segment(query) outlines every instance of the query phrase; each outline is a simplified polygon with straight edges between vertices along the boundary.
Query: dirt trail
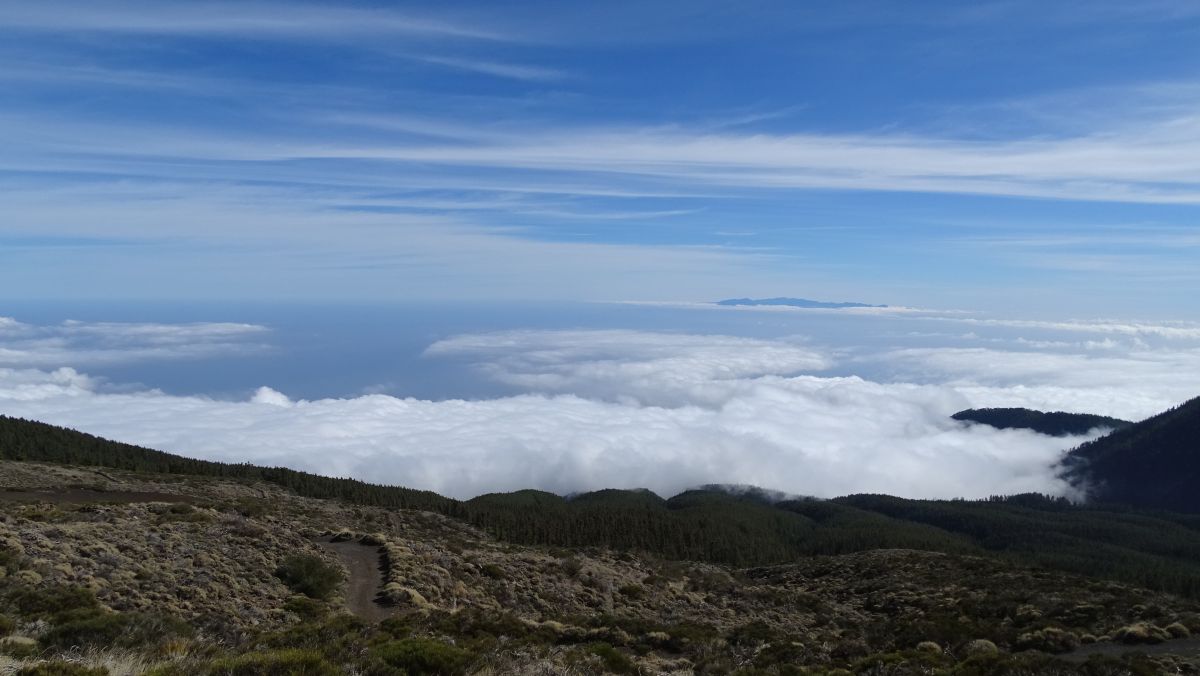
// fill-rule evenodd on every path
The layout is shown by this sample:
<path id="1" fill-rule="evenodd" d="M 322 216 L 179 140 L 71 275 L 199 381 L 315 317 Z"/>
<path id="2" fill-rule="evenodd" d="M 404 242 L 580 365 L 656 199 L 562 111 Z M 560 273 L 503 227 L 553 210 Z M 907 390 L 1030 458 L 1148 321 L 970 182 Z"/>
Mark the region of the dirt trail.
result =
<path id="1" fill-rule="evenodd" d="M 336 542 L 321 539 L 320 545 L 336 554 L 348 570 L 349 576 L 347 581 L 346 600 L 347 608 L 355 615 L 369 622 L 378 622 L 392 615 L 392 609 L 375 602 L 376 595 L 382 588 L 384 580 L 381 568 L 381 558 L 377 548 L 360 544 L 354 541 Z"/>
<path id="2" fill-rule="evenodd" d="M 43 502 L 57 504 L 98 503 L 120 503 L 167 502 L 171 503 L 190 502 L 194 500 L 191 496 L 164 493 L 131 491 L 105 491 L 86 489 L 65 489 L 63 490 L 0 490 L 0 501 L 21 502 Z"/>
<path id="3" fill-rule="evenodd" d="M 1077 662 L 1082 662 L 1092 655 L 1103 655 L 1118 656 L 1131 653 L 1141 653 L 1149 655 L 1174 655 L 1182 657 L 1200 657 L 1200 638 L 1190 638 L 1167 641 L 1159 644 L 1141 645 L 1131 645 L 1107 642 L 1085 645 L 1069 653 L 1057 655 L 1060 659 Z"/>

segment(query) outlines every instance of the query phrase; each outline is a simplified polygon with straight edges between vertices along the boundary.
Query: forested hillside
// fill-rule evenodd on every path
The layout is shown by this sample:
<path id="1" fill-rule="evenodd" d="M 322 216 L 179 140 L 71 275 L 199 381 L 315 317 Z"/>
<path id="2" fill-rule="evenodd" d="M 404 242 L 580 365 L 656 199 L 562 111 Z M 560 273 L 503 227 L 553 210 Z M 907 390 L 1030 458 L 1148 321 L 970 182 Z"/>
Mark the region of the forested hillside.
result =
<path id="1" fill-rule="evenodd" d="M 273 468 L 199 460 L 105 439 L 81 432 L 34 421 L 0 416 L 0 460 L 26 460 L 76 465 L 106 467 L 151 473 L 216 477 L 265 482 L 279 485 L 305 497 L 342 499 L 362 505 L 430 510 L 453 515 L 458 503 L 432 492 L 377 485 L 350 479 L 330 478 L 280 467 Z"/>
<path id="2" fill-rule="evenodd" d="M 948 500 L 910 500 L 878 495 L 858 495 L 829 500 L 801 499 L 770 503 L 754 492 L 738 494 L 716 489 L 692 490 L 666 500 L 648 491 L 604 490 L 566 498 L 535 490 L 486 495 L 462 502 L 427 492 L 317 476 L 291 470 L 191 460 L 35 422 L 0 417 L 0 458 L 110 467 L 154 473 L 212 476 L 273 483 L 306 497 L 335 498 L 359 505 L 427 510 L 462 519 L 513 543 L 559 547 L 597 547 L 648 552 L 665 558 L 699 560 L 739 566 L 777 564 L 809 556 L 886 549 L 911 549 L 960 554 L 991 553 L 1016 561 L 1124 581 L 1200 598 L 1200 517 L 1103 506 L 1075 506 L 1065 500 L 1033 495 L 1000 497 L 982 501 Z"/>
<path id="3" fill-rule="evenodd" d="M 1200 397 L 1144 421 L 1083 445 L 1071 452 L 1064 462 L 1065 476 L 1088 493 L 1095 500 L 1192 513 L 1200 512 Z"/>
<path id="4" fill-rule="evenodd" d="M 1082 435 L 1098 428 L 1117 430 L 1133 424 L 1129 421 L 1098 415 L 1061 412 L 1045 412 L 1024 408 L 983 408 L 963 410 L 953 414 L 952 418 L 961 421 L 988 425 L 1000 429 L 1027 429 L 1053 436 Z"/>

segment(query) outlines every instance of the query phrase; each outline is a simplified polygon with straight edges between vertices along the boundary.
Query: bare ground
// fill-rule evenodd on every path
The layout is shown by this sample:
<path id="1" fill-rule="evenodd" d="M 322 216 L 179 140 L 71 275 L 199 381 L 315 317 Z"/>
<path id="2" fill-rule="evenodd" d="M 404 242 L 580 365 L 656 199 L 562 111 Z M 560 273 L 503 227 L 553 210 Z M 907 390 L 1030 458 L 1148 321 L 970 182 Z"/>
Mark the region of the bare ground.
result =
<path id="1" fill-rule="evenodd" d="M 1096 643 L 1083 646 L 1069 653 L 1058 655 L 1060 659 L 1077 662 L 1085 662 L 1090 655 L 1120 656 L 1127 654 L 1170 655 L 1188 658 L 1200 657 L 1200 638 L 1188 638 L 1168 641 L 1159 644 L 1135 645 L 1108 642 Z"/>
<path id="2" fill-rule="evenodd" d="M 378 603 L 376 597 L 383 585 L 383 573 L 381 569 L 381 555 L 376 547 L 363 545 L 355 541 L 335 542 L 320 540 L 319 544 L 337 555 L 348 571 L 348 577 L 345 595 L 346 605 L 349 611 L 367 622 L 378 622 L 390 616 L 393 611 L 389 608 Z"/>

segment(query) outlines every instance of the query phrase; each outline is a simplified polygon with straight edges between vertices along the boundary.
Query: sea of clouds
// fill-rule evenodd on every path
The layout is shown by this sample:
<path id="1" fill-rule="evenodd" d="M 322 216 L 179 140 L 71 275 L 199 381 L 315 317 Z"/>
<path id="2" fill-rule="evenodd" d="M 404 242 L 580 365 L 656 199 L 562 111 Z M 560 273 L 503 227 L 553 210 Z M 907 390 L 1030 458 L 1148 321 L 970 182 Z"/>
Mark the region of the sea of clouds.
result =
<path id="1" fill-rule="evenodd" d="M 1078 342 L 982 338 L 975 332 L 963 335 L 960 346 L 862 350 L 818 345 L 805 338 L 770 339 L 625 330 L 528 330 L 459 335 L 430 344 L 423 358 L 465 360 L 477 366 L 479 377 L 508 384 L 523 394 L 482 399 L 434 401 L 375 394 L 340 399 L 296 400 L 267 386 L 237 402 L 120 386 L 86 374 L 88 366 L 120 359 L 200 359 L 219 352 L 265 350 L 270 330 L 253 324 L 135 324 L 71 322 L 42 327 L 0 318 L 0 414 L 35 419 L 194 457 L 285 466 L 326 474 L 432 490 L 457 498 L 530 487 L 564 493 L 611 487 L 644 487 L 665 495 L 707 483 L 749 484 L 821 497 L 874 491 L 912 497 L 971 497 L 1030 491 L 1069 494 L 1053 469 L 1063 452 L 1090 437 L 1052 438 L 1025 431 L 965 425 L 948 417 L 967 407 L 1014 406 L 1097 413 L 1139 420 L 1200 393 L 1200 343 L 1193 334 L 1169 335 L 1153 347 L 1125 324 L 1103 323 L 1065 329 L 1083 335 Z M 875 379 L 844 374 L 860 368 Z"/>

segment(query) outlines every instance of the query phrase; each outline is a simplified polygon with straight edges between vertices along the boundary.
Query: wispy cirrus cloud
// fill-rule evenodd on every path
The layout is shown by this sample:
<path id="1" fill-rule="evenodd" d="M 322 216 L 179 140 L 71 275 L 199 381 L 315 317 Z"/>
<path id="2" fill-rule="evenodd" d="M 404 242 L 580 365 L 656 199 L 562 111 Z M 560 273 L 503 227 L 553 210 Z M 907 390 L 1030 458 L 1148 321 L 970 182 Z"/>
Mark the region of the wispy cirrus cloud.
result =
<path id="1" fill-rule="evenodd" d="M 0 29 L 61 33 L 149 34 L 183 36 L 236 36 L 260 39 L 316 39 L 351 41 L 365 37 L 418 36 L 488 40 L 507 40 L 512 37 L 494 30 L 386 9 L 372 9 L 335 4 L 261 2 L 215 2 L 186 4 L 126 1 L 99 5 L 49 0 L 45 2 L 8 4 L 0 8 Z"/>
<path id="2" fill-rule="evenodd" d="M 518 80 L 541 81 L 550 81 L 561 80 L 569 75 L 564 71 L 552 68 L 488 60 L 454 57 L 424 55 L 415 58 L 420 61 L 456 69 Z"/>
<path id="3" fill-rule="evenodd" d="M 223 355 L 244 355 L 259 354 L 271 348 L 264 341 L 270 330 L 265 326 L 241 323 L 205 322 L 183 324 L 122 322 L 89 322 L 70 320 L 54 325 L 39 325 L 22 322 L 6 317 L 0 317 L 0 366 L 14 367 L 79 366 L 107 365 L 152 360 L 197 359 Z"/>
<path id="4" fill-rule="evenodd" d="M 466 121 L 458 134 L 447 121 L 436 126 L 458 138 L 451 144 L 427 138 L 405 144 L 388 139 L 356 144 L 342 132 L 315 144 L 310 139 L 259 133 L 241 138 L 200 129 L 184 130 L 94 122 L 36 121 L 9 114 L 6 122 L 17 148 L 33 148 L 27 139 L 39 139 L 42 152 L 112 158 L 172 158 L 172 162 L 260 162 L 268 175 L 274 162 L 370 162 L 401 165 L 435 164 L 463 168 L 572 172 L 582 176 L 639 177 L 670 183 L 712 186 L 741 191 L 826 189 L 973 194 L 1092 201 L 1170 204 L 1200 204 L 1200 117 L 1142 122 L 1138 125 L 1086 131 L 1060 138 L 1016 138 L 1000 141 L 964 140 L 925 134 L 819 134 L 695 133 L 683 127 L 620 129 L 555 125 L 495 130 L 482 140 Z M 60 154 L 56 161 L 64 168 L 77 161 Z"/>
<path id="5" fill-rule="evenodd" d="M 967 292 L 990 293 L 986 284 L 962 284 L 939 254 L 972 226 L 963 222 L 999 203 L 993 235 L 1048 209 L 1084 230 L 1111 216 L 1096 205 L 1116 205 L 1135 221 L 1185 225 L 1200 197 L 1200 90 L 1192 73 L 1158 64 L 1185 64 L 1187 23 L 1165 36 L 1165 22 L 1192 22 L 1195 13 L 1177 5 L 1072 4 L 1034 13 L 1026 0 L 960 8 L 926 6 L 901 10 L 872 0 L 819 8 L 777 4 L 746 14 L 716 2 L 550 7 L 544 3 L 442 7 L 352 2 L 93 3 L 52 0 L 0 6 L 0 169 L 7 217 L 0 236 L 169 243 L 172 262 L 136 261 L 129 252 L 80 259 L 23 257 L 0 273 L 53 280 L 90 266 L 102 285 L 148 269 L 187 271 L 171 281 L 198 295 L 204 283 L 237 266 L 242 277 L 312 292 L 321 269 L 378 270 L 353 282 L 369 290 L 419 287 L 388 277 L 398 267 L 456 272 L 459 294 L 508 286 L 507 295 L 567 287 L 551 276 L 564 268 L 528 255 L 494 275 L 496 255 L 478 273 L 478 246 L 494 242 L 500 251 L 563 253 L 561 260 L 615 260 L 618 253 L 664 253 L 696 275 L 655 293 L 578 284 L 590 298 L 672 298 L 709 296 L 715 275 L 741 271 L 738 295 L 782 281 L 793 289 L 819 278 L 855 296 L 866 278 L 895 289 L 909 256 L 890 261 L 882 250 L 907 247 L 921 273 L 906 301 L 917 305 L 964 305 Z M 1197 280 L 1176 248 L 1115 252 L 1076 242 L 1034 252 L 984 243 L 963 246 L 973 275 L 1020 273 L 1064 308 L 1072 291 L 1053 281 L 1108 282 L 1127 308 L 1150 286 L 1184 286 Z M 1113 55 L 1141 49 L 1145 58 L 1111 77 Z M 822 77 L 826 66 L 863 83 L 849 92 Z M 139 197 L 135 207 L 104 195 L 98 184 Z M 1028 85 L 1008 71 L 1032 65 L 1042 77 Z M 699 259 L 719 250 L 720 270 L 706 276 Z M 756 233 L 736 248 L 725 233 Z M 448 251 L 455 237 L 467 243 L 468 256 Z M 844 48 L 847 35 L 863 36 L 856 51 Z M 945 78 L 946 87 L 928 88 L 922 77 Z M 416 247 L 391 234 L 411 228 Z M 344 235 L 369 232 L 355 248 Z M 132 285 L 111 283 L 110 294 L 123 294 Z"/>

